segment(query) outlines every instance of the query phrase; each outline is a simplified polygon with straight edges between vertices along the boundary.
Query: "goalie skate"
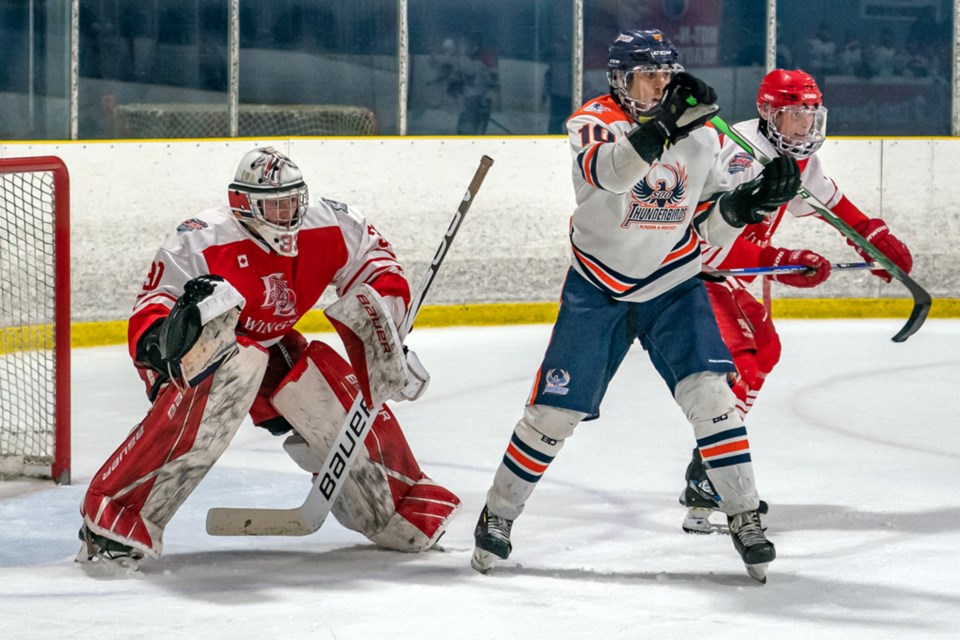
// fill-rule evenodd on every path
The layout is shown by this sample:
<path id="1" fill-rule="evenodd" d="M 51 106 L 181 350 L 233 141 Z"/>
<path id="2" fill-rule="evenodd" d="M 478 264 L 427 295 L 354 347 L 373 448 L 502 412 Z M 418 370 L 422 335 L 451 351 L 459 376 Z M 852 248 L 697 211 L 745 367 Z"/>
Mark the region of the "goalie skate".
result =
<path id="1" fill-rule="evenodd" d="M 75 560 L 79 563 L 104 566 L 108 565 L 128 571 L 137 571 L 144 554 L 132 547 L 91 532 L 85 524 L 78 532 L 78 537 L 83 544 Z"/>

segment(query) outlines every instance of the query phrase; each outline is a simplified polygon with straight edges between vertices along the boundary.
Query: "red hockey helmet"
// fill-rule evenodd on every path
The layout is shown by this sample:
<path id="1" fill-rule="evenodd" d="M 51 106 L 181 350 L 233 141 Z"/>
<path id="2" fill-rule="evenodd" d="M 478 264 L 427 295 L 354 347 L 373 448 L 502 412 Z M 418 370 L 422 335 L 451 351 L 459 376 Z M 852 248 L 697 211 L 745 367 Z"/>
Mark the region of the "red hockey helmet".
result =
<path id="1" fill-rule="evenodd" d="M 822 94 L 812 76 L 801 70 L 776 69 L 765 76 L 760 85 L 757 97 L 757 104 L 761 130 L 780 152 L 799 158 L 809 157 L 822 146 L 825 136 L 827 110 L 823 105 Z"/>

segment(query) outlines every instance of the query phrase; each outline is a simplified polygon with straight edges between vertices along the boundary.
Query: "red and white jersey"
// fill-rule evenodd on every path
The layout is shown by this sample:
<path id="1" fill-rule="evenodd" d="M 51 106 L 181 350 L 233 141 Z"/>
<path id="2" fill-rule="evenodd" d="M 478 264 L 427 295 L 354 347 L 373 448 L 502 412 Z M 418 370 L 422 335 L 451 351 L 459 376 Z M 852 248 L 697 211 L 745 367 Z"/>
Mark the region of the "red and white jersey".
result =
<path id="1" fill-rule="evenodd" d="M 705 240 L 701 239 L 701 248 L 703 255 L 704 271 L 751 267 L 758 266 L 759 251 L 771 244 L 771 239 L 786 211 L 798 218 L 815 214 L 814 209 L 800 198 L 796 197 L 767 217 L 762 223 L 747 225 L 735 241 L 725 247 L 712 246 Z M 833 180 L 824 175 L 820 159 L 815 154 L 807 158 L 798 160 L 802 185 L 815 197 L 840 216 L 851 223 L 865 216 L 847 199 Z M 721 143 L 721 160 L 732 184 L 737 185 L 751 181 L 761 173 L 763 166 L 729 137 L 718 133 Z M 774 146 L 759 130 L 759 119 L 736 123 L 732 128 L 762 155 L 772 158 L 779 154 Z M 741 283 L 729 283 L 733 285 L 747 283 L 753 280 L 753 276 L 738 277 Z"/>
<path id="2" fill-rule="evenodd" d="M 339 202 L 323 199 L 308 207 L 297 237 L 299 255 L 292 257 L 280 256 L 247 230 L 226 207 L 206 210 L 183 222 L 164 241 L 151 264 L 150 271 L 137 298 L 129 323 L 128 344 L 131 354 L 135 357 L 136 345 L 142 334 L 159 319 L 167 316 L 188 280 L 207 273 L 222 276 L 240 292 L 246 302 L 239 318 L 237 333 L 269 347 L 291 330 L 298 320 L 315 305 L 328 285 L 335 285 L 338 296 L 363 283 L 368 283 L 383 296 L 398 296 L 406 307 L 410 298 L 409 287 L 391 246 L 360 213 Z"/>
<path id="3" fill-rule="evenodd" d="M 572 264 L 574 269 L 596 286 L 617 299 L 633 302 L 650 300 L 697 274 L 701 267 L 698 233 L 719 245 L 733 241 L 739 231 L 726 224 L 712 205 L 718 195 L 729 189 L 727 174 L 719 160 L 720 146 L 715 130 L 705 127 L 695 130 L 686 138 L 666 149 L 659 160 L 649 165 L 637 154 L 626 135 L 637 125 L 608 94 L 588 101 L 567 122 L 573 162 L 572 173 L 577 205 L 571 224 Z"/>

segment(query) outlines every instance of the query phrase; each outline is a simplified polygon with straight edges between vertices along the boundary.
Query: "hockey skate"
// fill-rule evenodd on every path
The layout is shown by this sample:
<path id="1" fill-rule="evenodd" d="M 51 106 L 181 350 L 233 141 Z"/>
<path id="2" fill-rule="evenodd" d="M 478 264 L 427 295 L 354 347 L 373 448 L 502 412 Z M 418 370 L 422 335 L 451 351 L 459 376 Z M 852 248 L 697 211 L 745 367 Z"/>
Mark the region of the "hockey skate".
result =
<path id="1" fill-rule="evenodd" d="M 105 563 L 136 572 L 140 561 L 145 557 L 143 553 L 127 545 L 94 533 L 84 524 L 78 532 L 78 537 L 83 543 L 75 561 L 81 563 Z"/>
<path id="2" fill-rule="evenodd" d="M 471 561 L 471 566 L 480 573 L 488 573 L 499 559 L 507 559 L 512 549 L 510 534 L 513 521 L 490 513 L 486 505 L 480 515 L 474 533 L 476 546 Z"/>
<path id="3" fill-rule="evenodd" d="M 679 498 L 680 504 L 688 507 L 682 526 L 683 531 L 689 534 L 729 533 L 726 523 L 710 522 L 711 515 L 719 509 L 720 496 L 716 493 L 708 477 L 698 449 L 693 449 L 693 457 L 686 470 L 686 486 Z M 761 499 L 758 508 L 759 513 L 765 515 L 768 511 L 768 504 Z"/>
<path id="4" fill-rule="evenodd" d="M 732 516 L 728 516 L 728 526 L 735 547 L 742 558 L 749 576 L 765 584 L 768 564 L 774 560 L 776 556 L 775 547 L 766 537 L 761 523 L 759 511 L 749 511 Z"/>

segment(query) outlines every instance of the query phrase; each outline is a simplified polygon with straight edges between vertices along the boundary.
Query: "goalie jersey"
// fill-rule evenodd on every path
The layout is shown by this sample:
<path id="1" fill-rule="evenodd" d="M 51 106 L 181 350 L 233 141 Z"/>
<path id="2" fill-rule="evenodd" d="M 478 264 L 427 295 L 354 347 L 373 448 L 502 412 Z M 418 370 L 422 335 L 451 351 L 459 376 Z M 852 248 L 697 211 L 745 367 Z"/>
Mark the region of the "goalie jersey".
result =
<path id="1" fill-rule="evenodd" d="M 637 154 L 626 136 L 636 125 L 609 94 L 587 102 L 567 122 L 573 162 L 572 175 L 577 205 L 571 223 L 572 266 L 578 273 L 616 299 L 633 302 L 647 301 L 696 276 L 701 270 L 701 252 L 698 234 L 719 247 L 732 242 L 739 231 L 726 223 L 713 205 L 720 194 L 730 189 L 725 167 L 720 161 L 720 146 L 716 130 L 703 126 L 666 150 L 651 166 Z"/>
<path id="2" fill-rule="evenodd" d="M 274 344 L 293 328 L 297 321 L 316 304 L 327 287 L 334 285 L 338 296 L 363 283 L 368 283 L 384 297 L 395 296 L 407 305 L 410 296 L 408 284 L 391 246 L 360 213 L 339 202 L 323 199 L 308 207 L 297 237 L 299 252 L 293 257 L 278 255 L 247 230 L 226 206 L 207 210 L 183 222 L 167 237 L 155 257 L 137 299 L 129 322 L 128 345 L 132 356 L 136 358 L 136 346 L 142 334 L 156 322 L 167 316 L 188 280 L 204 274 L 219 274 L 232 284 L 247 300 L 238 320 L 237 332 L 265 346 Z"/>

